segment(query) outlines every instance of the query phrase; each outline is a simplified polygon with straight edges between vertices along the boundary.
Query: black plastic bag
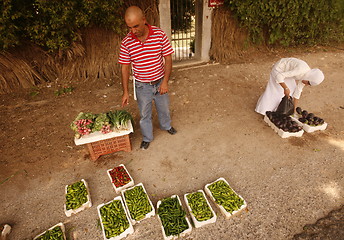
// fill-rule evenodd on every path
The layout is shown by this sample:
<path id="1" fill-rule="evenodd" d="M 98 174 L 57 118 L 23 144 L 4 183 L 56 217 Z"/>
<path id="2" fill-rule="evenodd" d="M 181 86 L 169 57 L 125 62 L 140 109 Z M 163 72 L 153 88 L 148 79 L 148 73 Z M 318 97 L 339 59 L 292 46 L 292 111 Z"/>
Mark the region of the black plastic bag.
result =
<path id="1" fill-rule="evenodd" d="M 278 107 L 277 108 L 276 112 L 281 114 L 288 115 L 292 115 L 294 112 L 294 107 L 293 98 L 289 96 L 289 98 L 286 96 L 284 96 L 281 101 Z"/>

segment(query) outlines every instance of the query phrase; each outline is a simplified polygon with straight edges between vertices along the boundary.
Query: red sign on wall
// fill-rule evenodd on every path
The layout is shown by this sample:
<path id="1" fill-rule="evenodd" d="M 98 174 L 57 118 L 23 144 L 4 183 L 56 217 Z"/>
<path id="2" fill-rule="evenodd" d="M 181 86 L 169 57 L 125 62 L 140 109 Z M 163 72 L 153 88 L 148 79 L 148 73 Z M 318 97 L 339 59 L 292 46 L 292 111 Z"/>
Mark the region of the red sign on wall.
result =
<path id="1" fill-rule="evenodd" d="M 224 2 L 224 0 L 208 0 L 208 7 L 215 7 L 223 4 Z"/>

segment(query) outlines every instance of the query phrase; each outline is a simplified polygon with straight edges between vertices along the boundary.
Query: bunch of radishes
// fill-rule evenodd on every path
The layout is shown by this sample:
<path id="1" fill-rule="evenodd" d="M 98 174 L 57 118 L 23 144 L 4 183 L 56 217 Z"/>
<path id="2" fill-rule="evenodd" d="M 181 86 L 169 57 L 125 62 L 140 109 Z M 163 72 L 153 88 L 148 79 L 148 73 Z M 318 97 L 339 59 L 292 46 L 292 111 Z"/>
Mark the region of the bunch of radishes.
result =
<path id="1" fill-rule="evenodd" d="M 103 125 L 101 131 L 103 134 L 109 133 L 112 132 L 111 127 L 111 125 L 109 124 L 105 124 L 107 125 Z"/>
<path id="2" fill-rule="evenodd" d="M 76 124 L 77 129 L 76 138 L 80 138 L 81 136 L 90 134 L 92 130 L 91 129 L 91 125 L 93 122 L 92 120 L 86 119 L 80 119 L 74 122 L 75 126 Z"/>

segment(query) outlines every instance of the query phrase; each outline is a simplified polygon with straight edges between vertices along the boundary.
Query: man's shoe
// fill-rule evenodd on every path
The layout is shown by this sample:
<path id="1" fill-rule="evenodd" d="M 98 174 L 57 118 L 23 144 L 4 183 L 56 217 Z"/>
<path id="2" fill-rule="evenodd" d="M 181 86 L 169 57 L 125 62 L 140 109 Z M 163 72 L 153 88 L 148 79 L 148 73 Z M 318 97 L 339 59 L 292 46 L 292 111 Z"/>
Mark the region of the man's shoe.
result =
<path id="1" fill-rule="evenodd" d="M 148 142 L 142 141 L 140 147 L 142 149 L 147 149 L 149 147 L 150 143 L 151 142 Z"/>
<path id="2" fill-rule="evenodd" d="M 178 132 L 172 127 L 168 130 L 167 131 L 168 133 L 172 135 L 176 134 Z"/>

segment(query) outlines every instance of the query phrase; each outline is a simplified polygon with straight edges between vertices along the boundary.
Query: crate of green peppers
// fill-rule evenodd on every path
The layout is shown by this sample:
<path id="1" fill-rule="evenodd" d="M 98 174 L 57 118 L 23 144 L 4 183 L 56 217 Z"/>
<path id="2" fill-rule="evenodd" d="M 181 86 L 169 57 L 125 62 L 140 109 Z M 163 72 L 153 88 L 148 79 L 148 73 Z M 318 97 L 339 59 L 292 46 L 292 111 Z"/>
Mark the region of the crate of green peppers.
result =
<path id="1" fill-rule="evenodd" d="M 192 193 L 188 193 L 184 195 L 184 199 L 186 203 L 187 207 L 189 211 L 195 227 L 198 228 L 211 223 L 215 223 L 217 218 L 216 214 L 215 213 L 211 207 L 207 199 L 203 190 L 199 190 L 197 191 Z"/>
<path id="2" fill-rule="evenodd" d="M 245 209 L 247 205 L 246 201 L 231 188 L 227 181 L 223 178 L 220 178 L 215 181 L 205 186 L 205 191 L 215 203 L 219 208 L 224 215 L 225 215 L 226 219 L 228 219 L 232 216 L 240 212 Z"/>
<path id="3" fill-rule="evenodd" d="M 134 229 L 130 221 L 121 196 L 117 196 L 113 200 L 103 204 L 98 205 L 97 208 L 103 234 L 104 240 L 117 240 L 121 239 L 134 232 Z"/>
<path id="4" fill-rule="evenodd" d="M 87 182 L 83 179 L 80 179 L 82 180 L 69 185 L 66 185 L 65 190 L 65 199 L 64 210 L 67 217 L 69 217 L 72 215 L 91 207 L 92 205 L 88 188 Z"/>
<path id="5" fill-rule="evenodd" d="M 122 196 L 131 221 L 133 225 L 143 220 L 155 215 L 155 210 L 153 205 L 147 194 L 147 193 L 142 183 L 140 183 L 136 185 L 123 191 L 122 192 Z"/>
<path id="6" fill-rule="evenodd" d="M 65 233 L 65 228 L 63 223 L 59 223 L 50 228 L 46 231 L 38 235 L 33 239 L 35 240 L 66 240 Z"/>
<path id="7" fill-rule="evenodd" d="M 157 212 L 160 221 L 163 234 L 165 240 L 170 240 L 179 238 L 189 234 L 192 230 L 191 224 L 186 216 L 186 213 L 182 207 L 180 199 L 178 195 L 172 195 L 172 196 L 158 201 L 157 206 Z"/>

